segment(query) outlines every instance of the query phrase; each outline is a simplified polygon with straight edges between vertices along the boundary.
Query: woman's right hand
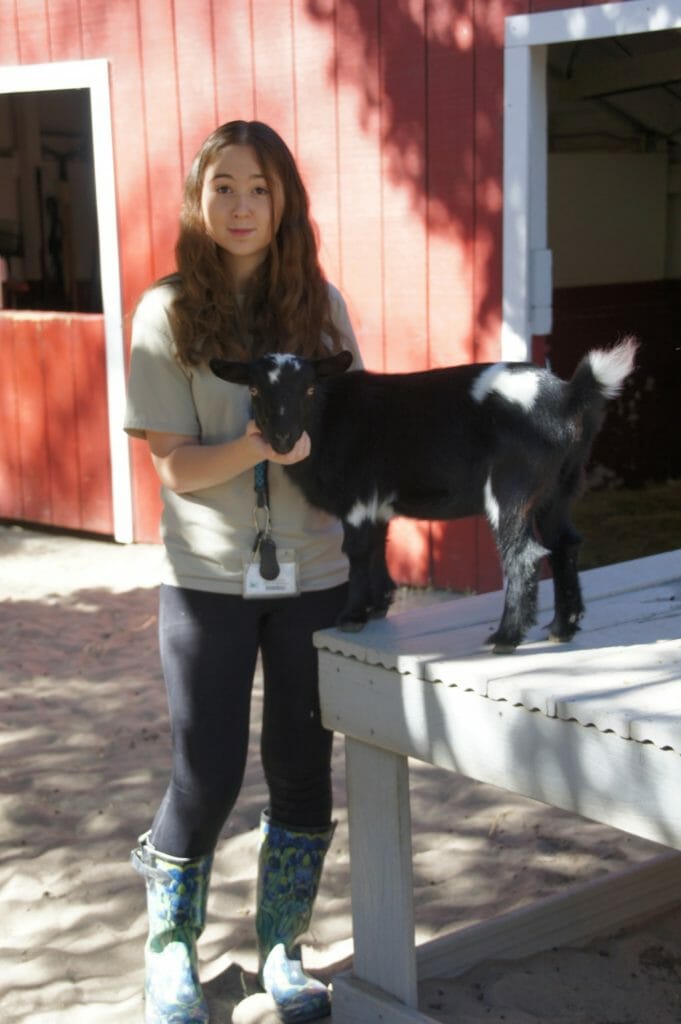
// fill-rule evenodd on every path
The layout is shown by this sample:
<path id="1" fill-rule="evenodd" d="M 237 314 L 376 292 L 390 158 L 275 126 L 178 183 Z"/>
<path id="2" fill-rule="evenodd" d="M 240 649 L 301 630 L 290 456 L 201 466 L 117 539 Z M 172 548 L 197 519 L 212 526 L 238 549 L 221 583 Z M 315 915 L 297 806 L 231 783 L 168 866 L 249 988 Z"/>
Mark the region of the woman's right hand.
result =
<path id="1" fill-rule="evenodd" d="M 261 454 L 260 459 L 270 461 L 282 465 L 291 465 L 303 460 L 309 456 L 311 448 L 311 442 L 308 434 L 305 430 L 292 449 L 284 454 L 277 453 L 264 439 L 257 425 L 254 420 L 250 420 L 246 428 L 245 436 L 253 442 Z"/>
<path id="2" fill-rule="evenodd" d="M 265 441 L 254 421 L 249 421 L 243 435 L 232 441 L 211 445 L 203 445 L 198 438 L 192 436 L 148 431 L 146 436 L 154 466 L 161 482 L 171 490 L 179 494 L 200 490 L 221 484 L 252 468 L 260 461 L 267 460 L 283 465 L 290 465 L 307 457 L 310 451 L 310 438 L 305 432 L 291 451 L 283 455 L 276 452 Z"/>

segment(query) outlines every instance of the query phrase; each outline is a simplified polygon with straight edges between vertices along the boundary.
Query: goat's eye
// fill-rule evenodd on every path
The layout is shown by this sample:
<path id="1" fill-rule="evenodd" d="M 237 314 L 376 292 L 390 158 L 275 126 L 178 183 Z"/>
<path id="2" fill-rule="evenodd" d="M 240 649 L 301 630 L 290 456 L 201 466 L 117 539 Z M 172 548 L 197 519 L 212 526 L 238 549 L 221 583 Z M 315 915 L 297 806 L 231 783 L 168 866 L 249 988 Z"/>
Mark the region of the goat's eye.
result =
<path id="1" fill-rule="evenodd" d="M 314 385 L 308 387 L 307 392 L 306 392 L 308 396 L 311 396 L 315 394 L 315 390 L 316 390 Z"/>
<path id="2" fill-rule="evenodd" d="M 249 392 L 252 397 L 256 397 L 259 393 L 259 389 L 255 386 L 250 386 L 249 388 Z"/>

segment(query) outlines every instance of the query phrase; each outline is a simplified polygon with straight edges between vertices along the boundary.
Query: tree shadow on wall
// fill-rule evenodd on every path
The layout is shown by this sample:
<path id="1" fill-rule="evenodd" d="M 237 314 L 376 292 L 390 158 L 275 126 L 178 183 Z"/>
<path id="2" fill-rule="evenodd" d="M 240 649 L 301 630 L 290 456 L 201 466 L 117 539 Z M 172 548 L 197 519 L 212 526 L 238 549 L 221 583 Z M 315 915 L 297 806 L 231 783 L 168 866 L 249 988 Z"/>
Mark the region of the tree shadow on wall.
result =
<path id="1" fill-rule="evenodd" d="M 408 192 L 412 209 L 424 220 L 428 233 L 463 246 L 473 294 L 473 332 L 497 332 L 500 320 L 501 282 L 503 75 L 503 11 L 495 5 L 480 5 L 472 18 L 453 0 L 442 0 L 437 4 L 412 5 L 349 0 L 341 5 L 330 5 L 323 0 L 308 0 L 307 9 L 313 19 L 326 26 L 335 39 L 334 57 L 328 68 L 328 81 L 342 89 L 351 89 L 357 95 L 359 128 L 367 135 L 374 134 L 380 144 L 382 177 Z"/>

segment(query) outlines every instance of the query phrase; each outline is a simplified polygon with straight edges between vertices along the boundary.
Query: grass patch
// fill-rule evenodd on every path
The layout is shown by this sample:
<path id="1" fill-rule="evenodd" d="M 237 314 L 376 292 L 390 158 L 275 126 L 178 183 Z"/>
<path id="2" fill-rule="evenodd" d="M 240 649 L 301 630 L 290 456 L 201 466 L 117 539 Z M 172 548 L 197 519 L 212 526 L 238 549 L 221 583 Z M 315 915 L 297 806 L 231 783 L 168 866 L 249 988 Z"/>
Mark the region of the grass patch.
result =
<path id="1" fill-rule="evenodd" d="M 664 483 L 649 484 L 639 489 L 606 489 L 587 491 L 576 504 L 572 519 L 584 539 L 580 554 L 580 569 L 587 569 L 643 557 L 674 549 L 681 548 L 681 480 Z"/>

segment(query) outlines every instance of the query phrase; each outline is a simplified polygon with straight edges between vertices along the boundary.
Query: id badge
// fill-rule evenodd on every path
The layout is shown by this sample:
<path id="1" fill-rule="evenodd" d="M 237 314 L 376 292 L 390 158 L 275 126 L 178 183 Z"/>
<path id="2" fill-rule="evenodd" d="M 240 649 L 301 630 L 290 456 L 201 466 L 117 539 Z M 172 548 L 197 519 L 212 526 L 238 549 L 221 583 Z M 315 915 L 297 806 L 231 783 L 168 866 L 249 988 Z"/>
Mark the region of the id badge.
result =
<path id="1" fill-rule="evenodd" d="M 247 599 L 284 597 L 297 595 L 299 591 L 298 568 L 294 549 L 277 549 L 277 559 L 279 571 L 275 578 L 265 579 L 261 572 L 260 560 L 257 554 L 249 553 L 243 557 L 243 597 Z"/>

